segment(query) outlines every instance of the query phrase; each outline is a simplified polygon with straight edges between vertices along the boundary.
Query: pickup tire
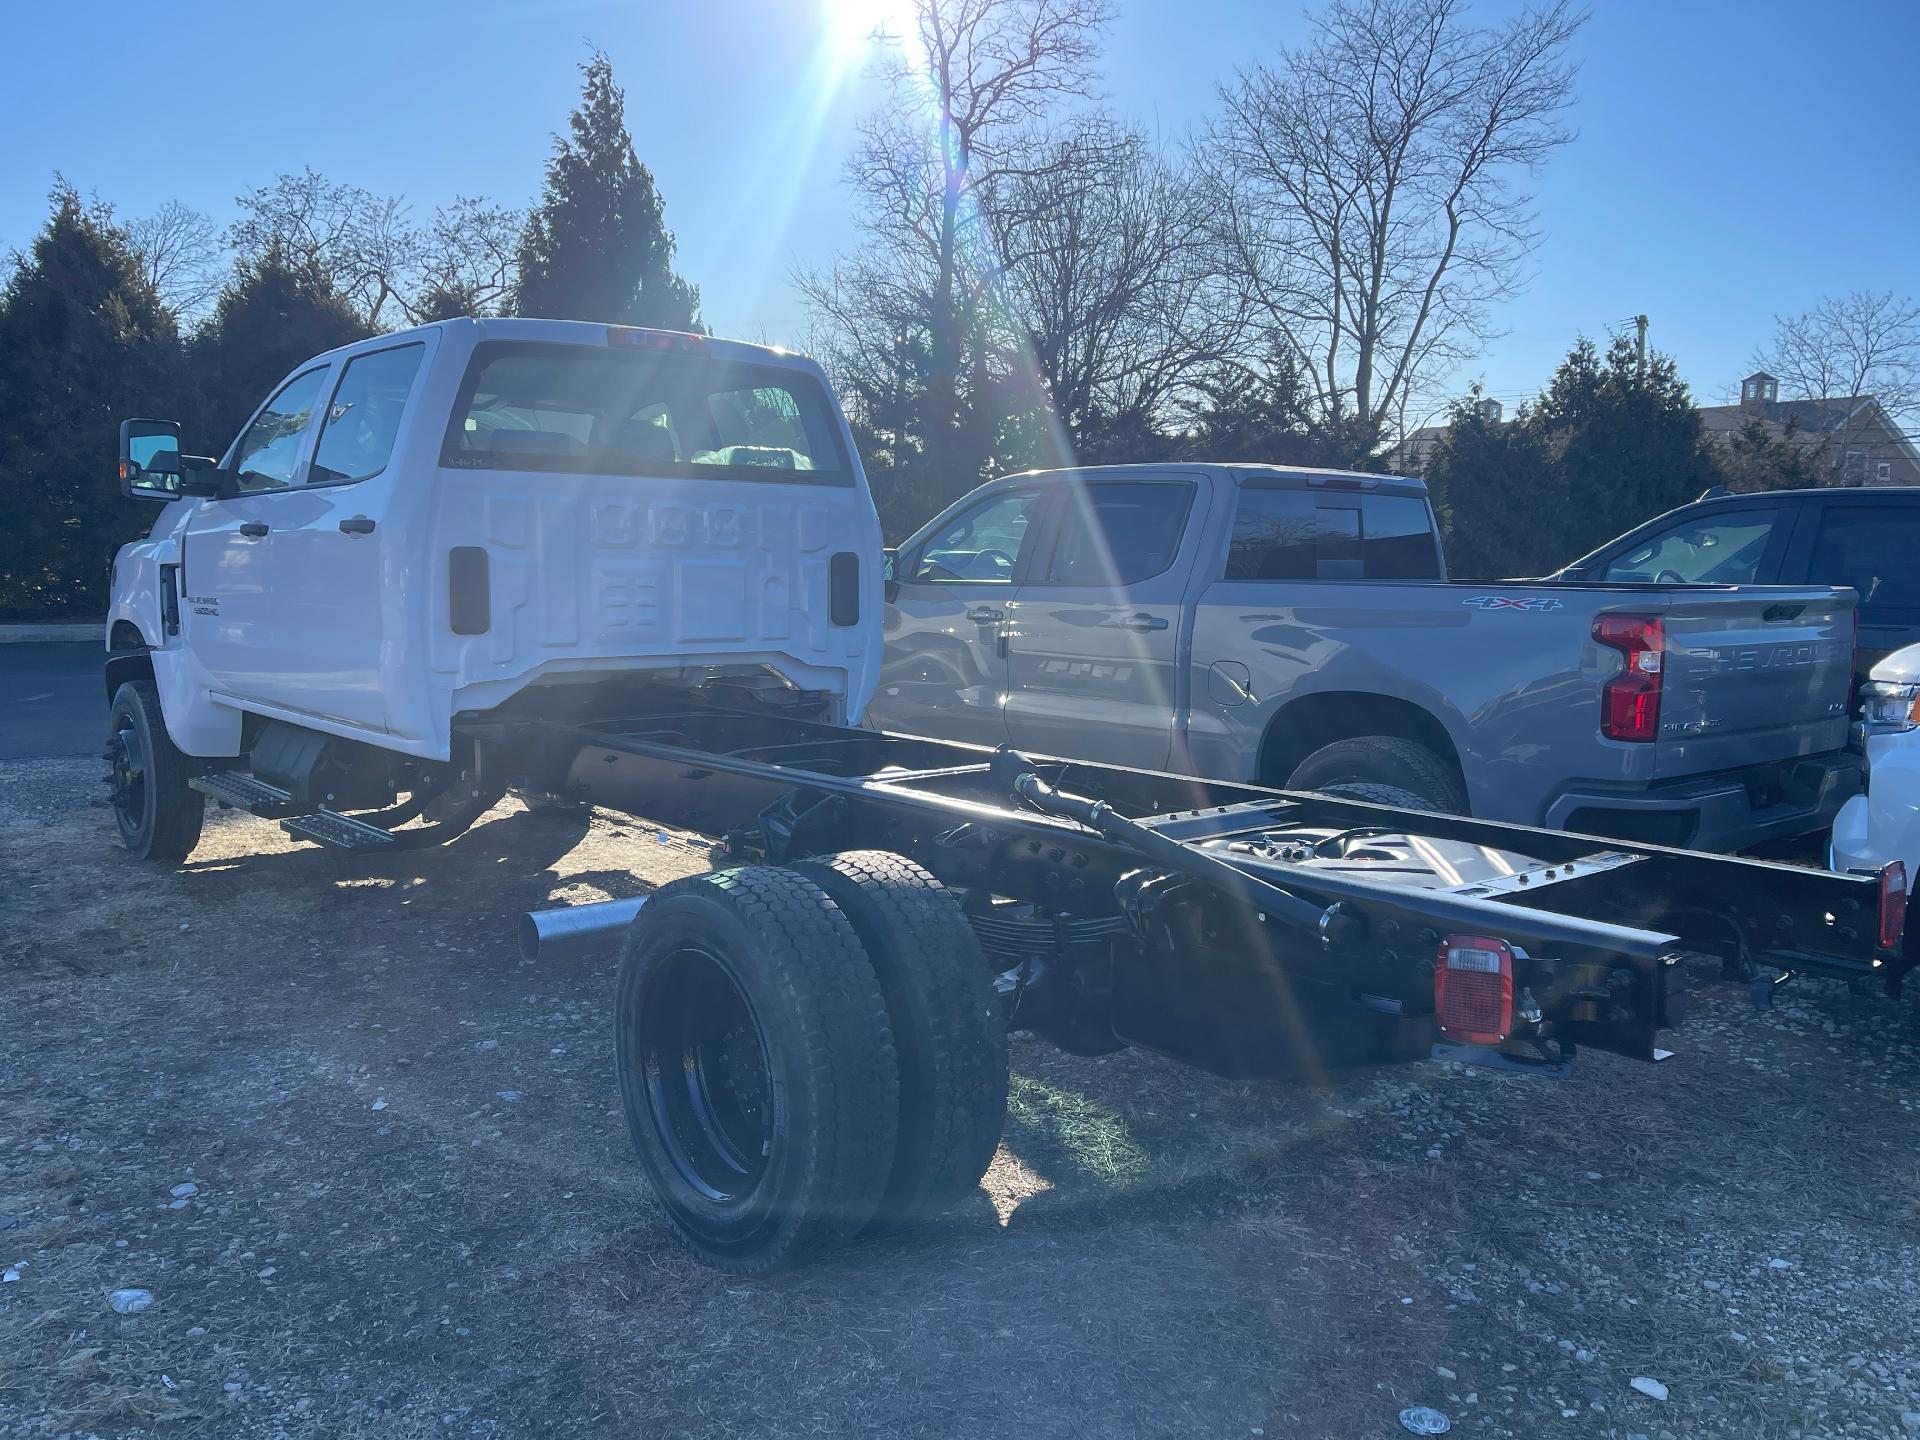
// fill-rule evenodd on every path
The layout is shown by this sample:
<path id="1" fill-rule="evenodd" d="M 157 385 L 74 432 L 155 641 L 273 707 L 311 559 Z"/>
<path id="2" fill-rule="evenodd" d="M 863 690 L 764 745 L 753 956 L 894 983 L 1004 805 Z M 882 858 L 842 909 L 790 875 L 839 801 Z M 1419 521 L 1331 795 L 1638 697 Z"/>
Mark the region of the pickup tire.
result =
<path id="1" fill-rule="evenodd" d="M 106 755 L 112 807 L 123 846 L 138 859 L 169 863 L 182 862 L 197 846 L 204 822 L 206 797 L 189 787 L 190 763 L 169 738 L 155 684 L 144 679 L 121 683 L 113 697 Z"/>
<path id="2" fill-rule="evenodd" d="M 1438 811 L 1462 815 L 1470 813 L 1464 787 L 1453 767 L 1433 751 L 1413 741 L 1394 736 L 1363 736 L 1333 742 L 1308 755 L 1293 771 L 1283 787 L 1292 790 L 1335 792 L 1335 787 L 1348 784 L 1383 785 L 1410 792 Z"/>
<path id="3" fill-rule="evenodd" d="M 883 851 L 854 851 L 798 863 L 791 868 L 820 886 L 852 923 L 878 979 L 887 1007 L 899 1072 L 899 1137 L 892 1170 L 874 1223 L 890 1227 L 938 1214 L 974 1191 L 996 1152 L 1004 1126 L 1009 1084 L 1006 1016 L 992 982 L 992 971 L 958 902 L 927 870 L 905 856 Z"/>
<path id="4" fill-rule="evenodd" d="M 816 884 L 788 870 L 747 866 L 681 879 L 651 895 L 630 929 L 620 968 L 616 1000 L 616 1049 L 621 1097 L 629 1135 L 675 1233 L 702 1261 L 735 1274 L 759 1273 L 848 1241 L 874 1217 L 893 1165 L 899 1100 L 896 1062 L 881 987 L 850 922 Z"/>

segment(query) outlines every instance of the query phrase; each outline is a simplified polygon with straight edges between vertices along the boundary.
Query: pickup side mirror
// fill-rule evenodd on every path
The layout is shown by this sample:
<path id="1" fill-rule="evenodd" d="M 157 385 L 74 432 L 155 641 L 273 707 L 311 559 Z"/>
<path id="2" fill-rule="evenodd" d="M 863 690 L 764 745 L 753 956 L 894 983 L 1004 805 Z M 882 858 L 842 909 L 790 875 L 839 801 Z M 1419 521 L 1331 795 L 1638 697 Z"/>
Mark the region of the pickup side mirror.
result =
<path id="1" fill-rule="evenodd" d="M 128 498 L 166 503 L 181 497 L 182 462 L 178 422 L 147 419 L 128 419 L 119 426 L 119 452 L 118 475 L 122 491 Z"/>
<path id="2" fill-rule="evenodd" d="M 191 455 L 181 455 L 180 460 L 179 494 L 186 496 L 210 499 L 225 499 L 239 492 L 233 472 L 220 469 L 217 460 L 211 457 Z"/>

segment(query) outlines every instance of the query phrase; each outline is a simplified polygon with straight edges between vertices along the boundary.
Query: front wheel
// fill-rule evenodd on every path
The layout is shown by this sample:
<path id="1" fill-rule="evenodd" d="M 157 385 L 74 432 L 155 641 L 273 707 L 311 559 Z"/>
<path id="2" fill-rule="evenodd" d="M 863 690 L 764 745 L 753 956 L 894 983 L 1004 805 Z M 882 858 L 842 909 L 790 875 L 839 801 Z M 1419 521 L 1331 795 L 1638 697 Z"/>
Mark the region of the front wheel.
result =
<path id="1" fill-rule="evenodd" d="M 762 1272 L 848 1241 L 874 1218 L 894 1162 L 900 1089 L 887 1012 L 878 981 L 850 922 L 817 885 L 792 872 L 756 865 L 674 881 L 650 897 L 631 928 L 620 971 L 616 1007 L 616 1048 L 622 1103 L 630 1138 L 676 1233 L 701 1260 L 740 1275 Z"/>
<path id="2" fill-rule="evenodd" d="M 205 797 L 190 787 L 188 761 L 173 744 L 167 732 L 157 692 L 151 681 L 139 680 L 121 684 L 113 699 L 106 754 L 112 805 L 121 842 L 136 858 L 174 864 L 184 860 L 199 842 L 205 813 Z"/>

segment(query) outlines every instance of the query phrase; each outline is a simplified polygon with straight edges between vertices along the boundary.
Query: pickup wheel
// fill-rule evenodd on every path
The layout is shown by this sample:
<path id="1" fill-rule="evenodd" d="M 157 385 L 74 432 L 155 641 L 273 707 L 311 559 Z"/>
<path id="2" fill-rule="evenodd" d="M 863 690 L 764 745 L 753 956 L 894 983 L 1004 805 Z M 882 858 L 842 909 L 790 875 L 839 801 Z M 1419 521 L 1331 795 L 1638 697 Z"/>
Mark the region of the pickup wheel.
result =
<path id="1" fill-rule="evenodd" d="M 1435 810 L 1455 814 L 1469 814 L 1468 802 L 1462 782 L 1452 766 L 1433 751 L 1416 742 L 1393 736 L 1363 736 L 1330 743 L 1306 757 L 1284 782 L 1286 789 L 1338 793 L 1336 787 L 1349 784 L 1390 786 L 1414 794 Z"/>
<path id="2" fill-rule="evenodd" d="M 958 902 L 927 870 L 905 856 L 883 851 L 854 851 L 798 863 L 791 868 L 817 884 L 849 919 L 877 976 L 886 1003 L 899 1070 L 899 1143 L 875 1224 L 893 1226 L 940 1213 L 975 1190 L 998 1146 L 1004 1124 L 1009 1086 L 1006 1016 L 992 982 L 992 971 Z"/>
<path id="3" fill-rule="evenodd" d="M 881 987 L 848 919 L 816 884 L 789 870 L 749 866 L 676 880 L 650 897 L 630 930 L 617 982 L 616 1039 L 620 1089 L 629 1136 L 676 1233 L 702 1261 L 735 1274 L 760 1273 L 850 1240 L 873 1218 L 892 1170 L 899 1099 L 896 1065 Z"/>
<path id="4" fill-rule="evenodd" d="M 113 697 L 106 755 L 109 767 L 108 781 L 117 828 L 124 847 L 137 858 L 176 864 L 192 853 L 200 838 L 205 812 L 206 797 L 189 787 L 189 763 L 168 736 L 156 688 L 149 680 L 123 682 Z"/>

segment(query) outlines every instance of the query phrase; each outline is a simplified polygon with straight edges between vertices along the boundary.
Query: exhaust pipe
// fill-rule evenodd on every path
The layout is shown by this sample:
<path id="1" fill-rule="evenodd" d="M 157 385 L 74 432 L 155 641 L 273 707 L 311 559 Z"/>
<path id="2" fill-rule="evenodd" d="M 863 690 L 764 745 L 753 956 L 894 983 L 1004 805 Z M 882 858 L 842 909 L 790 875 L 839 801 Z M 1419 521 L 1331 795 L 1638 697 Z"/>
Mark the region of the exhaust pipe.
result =
<path id="1" fill-rule="evenodd" d="M 538 910 L 525 913 L 519 923 L 520 948 L 524 960 L 561 959 L 593 953 L 616 943 L 646 902 L 644 897 Z"/>

